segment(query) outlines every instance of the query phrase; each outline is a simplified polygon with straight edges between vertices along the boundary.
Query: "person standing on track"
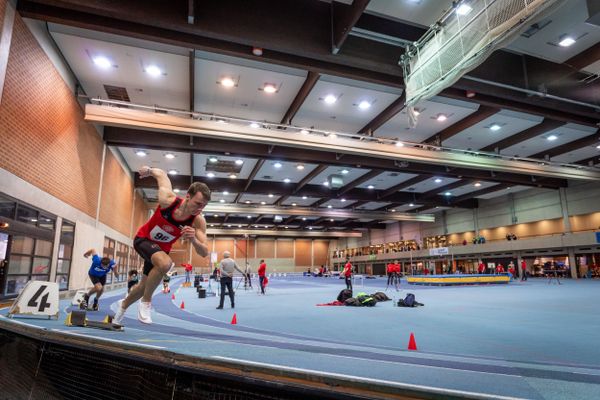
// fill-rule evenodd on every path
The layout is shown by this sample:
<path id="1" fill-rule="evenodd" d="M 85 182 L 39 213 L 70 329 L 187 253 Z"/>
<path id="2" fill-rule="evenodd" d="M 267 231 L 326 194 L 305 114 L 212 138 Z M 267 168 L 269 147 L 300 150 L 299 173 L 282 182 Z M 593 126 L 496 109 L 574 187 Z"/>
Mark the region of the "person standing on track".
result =
<path id="1" fill-rule="evenodd" d="M 266 264 L 264 260 L 265 259 L 260 259 L 260 264 L 257 271 L 259 278 L 259 285 L 261 290 L 261 294 L 265 295 L 264 287 L 265 287 L 264 283 L 266 275 Z"/>
<path id="2" fill-rule="evenodd" d="M 351 279 L 352 275 L 352 269 L 353 269 L 352 265 L 349 260 L 348 258 L 342 273 L 344 275 L 347 288 L 347 289 L 352 290 L 352 283 Z"/>
<path id="3" fill-rule="evenodd" d="M 229 295 L 231 304 L 231 308 L 233 309 L 235 305 L 233 285 L 233 279 L 234 269 L 243 274 L 245 273 L 237 266 L 236 261 L 231 258 L 231 253 L 228 251 L 224 251 L 223 258 L 220 263 L 221 276 L 220 281 L 221 288 L 220 293 L 220 303 L 217 309 L 223 309 L 225 294 L 225 290 L 227 290 Z"/>
<path id="4" fill-rule="evenodd" d="M 206 222 L 201 212 L 210 200 L 211 196 L 210 190 L 204 183 L 196 182 L 191 184 L 184 199 L 176 196 L 166 172 L 158 168 L 143 166 L 139 171 L 140 178 L 153 177 L 158 182 L 158 206 L 150 219 L 138 231 L 134 240 L 134 248 L 144 260 L 143 274 L 140 282 L 131 291 L 125 299 L 119 301 L 117 311 L 113 320 L 117 324 L 121 324 L 126 310 L 130 305 L 141 299 L 138 310 L 138 319 L 142 322 L 148 324 L 152 323 L 151 314 L 151 302 L 152 296 L 165 274 L 171 270 L 175 264 L 169 255 L 172 245 L 180 238 L 190 240 L 195 250 L 201 257 L 205 257 L 209 254 L 206 234 Z"/>

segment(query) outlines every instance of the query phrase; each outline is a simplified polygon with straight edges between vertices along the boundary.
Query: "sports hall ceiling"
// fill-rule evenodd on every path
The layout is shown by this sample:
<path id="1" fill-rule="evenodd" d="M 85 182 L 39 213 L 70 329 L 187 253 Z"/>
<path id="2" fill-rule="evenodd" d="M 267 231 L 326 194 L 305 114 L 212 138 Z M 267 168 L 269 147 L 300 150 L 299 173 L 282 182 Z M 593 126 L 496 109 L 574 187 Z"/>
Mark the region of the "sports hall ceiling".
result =
<path id="1" fill-rule="evenodd" d="M 33 24 L 43 24 L 80 84 L 79 94 L 91 98 L 112 99 L 164 109 L 193 111 L 216 117 L 240 118 L 260 124 L 283 124 L 315 131 L 352 134 L 352 138 L 418 144 L 436 159 L 440 146 L 457 150 L 487 152 L 505 157 L 516 157 L 593 167 L 600 163 L 600 6 L 596 0 L 568 0 L 556 13 L 529 24 L 530 28 L 507 48 L 494 53 L 485 63 L 431 100 L 419 105 L 419 125 L 410 129 L 404 107 L 402 70 L 398 63 L 405 43 L 417 40 L 453 3 L 445 0 L 274 0 L 270 1 L 220 0 L 127 1 L 19 0 L 17 10 Z M 178 172 L 172 178 L 175 188 L 184 190 L 192 179 L 206 181 L 214 192 L 214 212 L 206 211 L 207 222 L 215 229 L 264 228 L 327 232 L 380 228 L 399 219 L 412 220 L 453 207 L 476 208 L 479 200 L 533 188 L 552 191 L 568 185 L 568 179 L 520 171 L 505 172 L 424 162 L 397 162 L 335 151 L 234 141 L 226 135 L 217 139 L 198 138 L 131 127 L 104 126 L 104 139 L 119 150 L 132 172 L 146 164 Z M 157 197 L 152 181 L 136 179 L 136 183 L 150 202 Z M 567 48 L 557 44 L 568 35 L 577 41 Z M 99 56 L 109 61 L 103 68 L 96 63 Z M 261 48 L 261 55 L 253 54 L 253 48 Z"/>

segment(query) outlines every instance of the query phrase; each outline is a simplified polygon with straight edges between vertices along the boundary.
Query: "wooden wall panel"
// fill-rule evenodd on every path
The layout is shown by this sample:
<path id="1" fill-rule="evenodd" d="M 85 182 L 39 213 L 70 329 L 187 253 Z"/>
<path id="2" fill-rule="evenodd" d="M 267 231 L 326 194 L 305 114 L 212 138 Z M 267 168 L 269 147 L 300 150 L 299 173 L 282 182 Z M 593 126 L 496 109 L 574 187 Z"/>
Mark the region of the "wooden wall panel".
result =
<path id="1" fill-rule="evenodd" d="M 294 257 L 294 240 L 283 240 L 281 239 L 276 241 L 277 251 L 277 258 L 290 258 Z"/>
<path id="2" fill-rule="evenodd" d="M 275 258 L 275 241 L 272 239 L 261 239 L 257 241 L 257 258 L 261 259 L 266 258 Z"/>
<path id="3" fill-rule="evenodd" d="M 297 239 L 295 242 L 295 267 L 312 267 L 311 256 L 311 240 L 303 240 Z"/>
<path id="4" fill-rule="evenodd" d="M 329 241 L 325 240 L 314 240 L 313 245 L 313 249 L 314 265 L 317 266 L 324 265 L 328 264 L 328 255 Z"/>
<path id="5" fill-rule="evenodd" d="M 217 253 L 217 258 L 219 262 L 223 257 L 223 252 L 226 251 L 230 251 L 233 257 L 234 244 L 233 239 L 216 239 L 215 246 L 215 250 Z"/>

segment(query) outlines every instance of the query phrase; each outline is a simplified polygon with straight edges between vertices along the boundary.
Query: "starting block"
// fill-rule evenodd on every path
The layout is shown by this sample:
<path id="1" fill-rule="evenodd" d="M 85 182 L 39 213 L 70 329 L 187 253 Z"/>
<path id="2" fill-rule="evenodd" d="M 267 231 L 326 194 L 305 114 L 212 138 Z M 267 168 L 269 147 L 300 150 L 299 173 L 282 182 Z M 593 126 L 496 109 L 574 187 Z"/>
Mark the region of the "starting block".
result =
<path id="1" fill-rule="evenodd" d="M 86 318 L 86 310 L 75 310 L 70 312 L 69 312 L 65 321 L 65 326 L 73 326 L 86 327 L 109 330 L 114 331 L 123 331 L 124 329 L 123 325 L 116 324 L 112 322 L 113 317 L 108 315 L 101 321 L 91 321 Z"/>

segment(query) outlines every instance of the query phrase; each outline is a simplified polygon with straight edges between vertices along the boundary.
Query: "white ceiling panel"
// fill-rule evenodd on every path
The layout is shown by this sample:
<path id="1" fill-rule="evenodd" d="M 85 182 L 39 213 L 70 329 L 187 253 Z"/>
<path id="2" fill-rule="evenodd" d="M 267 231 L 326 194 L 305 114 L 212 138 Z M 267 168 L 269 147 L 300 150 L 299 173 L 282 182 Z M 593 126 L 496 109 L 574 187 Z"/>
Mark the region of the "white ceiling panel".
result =
<path id="1" fill-rule="evenodd" d="M 426 180 L 413 185 L 411 187 L 402 189 L 402 191 L 406 191 L 410 192 L 419 193 L 427 192 L 434 189 L 453 183 L 459 180 L 458 178 L 437 177 L 433 177 Z M 435 182 L 436 179 L 441 179 L 441 182 Z M 415 190 L 410 190 L 412 188 Z"/>
<path id="2" fill-rule="evenodd" d="M 600 156 L 600 149 L 596 146 L 600 145 L 600 142 L 593 145 L 578 149 L 574 151 L 562 154 L 551 158 L 552 161 L 566 163 L 574 163 L 581 160 L 593 157 Z"/>
<path id="3" fill-rule="evenodd" d="M 306 77 L 267 70 L 197 58 L 195 65 L 195 105 L 196 111 L 236 117 L 259 121 L 265 121 L 279 123 L 304 82 Z M 219 83 L 226 76 L 236 81 L 236 86 L 227 88 Z M 266 84 L 272 84 L 278 90 L 274 93 L 268 93 L 262 90 Z"/>
<path id="4" fill-rule="evenodd" d="M 294 184 L 299 182 L 314 169 L 318 165 L 293 162 L 271 160 L 267 160 L 259 170 L 255 177 L 255 180 L 264 181 L 270 181 L 281 182 L 286 178 L 290 180 L 289 185 Z M 299 164 L 305 167 L 301 170 L 297 169 Z M 278 164 L 282 165 L 278 168 L 277 168 Z"/>
<path id="5" fill-rule="evenodd" d="M 513 186 L 511 187 L 499 190 L 494 192 L 479 196 L 477 196 L 477 198 L 484 199 L 488 199 L 495 198 L 497 197 L 506 195 L 510 193 L 514 193 L 526 190 L 532 189 L 531 187 L 525 186 Z"/>
<path id="6" fill-rule="evenodd" d="M 562 145 L 592 134 L 597 130 L 593 127 L 584 126 L 570 123 L 563 126 L 545 133 L 502 150 L 500 153 L 504 155 L 526 157 L 548 149 Z M 552 135 L 557 136 L 556 140 L 551 141 L 546 139 Z"/>
<path id="7" fill-rule="evenodd" d="M 337 175 L 341 176 L 343 181 L 343 186 L 357 179 L 370 171 L 366 169 L 352 168 L 347 168 L 335 166 L 330 166 L 319 174 L 308 183 L 314 185 L 321 185 L 326 181 L 330 175 Z"/>
<path id="8" fill-rule="evenodd" d="M 436 133 L 450 126 L 471 114 L 477 110 L 478 105 L 445 98 L 436 97 L 431 100 L 426 101 L 416 107 L 420 112 L 417 125 L 413 128 L 409 127 L 406 111 L 403 111 L 395 116 L 375 131 L 375 136 L 379 137 L 395 139 L 415 143 L 419 143 L 427 139 Z M 444 114 L 447 118 L 445 121 L 441 122 L 436 119 L 440 114 Z"/>
<path id="9" fill-rule="evenodd" d="M 373 185 L 375 190 L 384 190 L 403 182 L 418 175 L 414 174 L 410 174 L 394 172 L 385 172 L 361 184 L 357 188 L 367 189 L 369 185 Z"/>
<path id="10" fill-rule="evenodd" d="M 466 194 L 474 192 L 494 186 L 499 184 L 496 182 L 488 182 L 484 181 L 476 182 L 481 186 L 475 186 L 474 182 L 469 181 L 465 181 L 466 185 L 450 190 L 451 194 L 452 192 L 452 197 L 457 197 Z"/>
<path id="11" fill-rule="evenodd" d="M 511 50 L 531 55 L 557 63 L 562 63 L 600 41 L 600 27 L 585 22 L 589 16 L 585 0 L 569 0 L 552 15 L 543 17 L 529 23 L 530 27 L 534 23 L 542 24 L 543 28 L 530 37 L 520 36 L 507 47 Z M 567 36 L 577 40 L 574 44 L 568 47 L 562 47 L 557 44 Z"/>
<path id="12" fill-rule="evenodd" d="M 508 137 L 532 127 L 542 122 L 544 118 L 506 110 L 501 110 L 500 112 L 478 123 L 443 142 L 443 146 L 452 148 L 477 150 L 504 139 Z M 499 126 L 500 129 L 493 131 L 489 128 L 495 125 Z"/>
<path id="13" fill-rule="evenodd" d="M 291 196 L 285 200 L 282 204 L 282 205 L 287 206 L 292 206 L 292 204 L 296 204 L 298 206 L 308 207 L 309 206 L 318 200 L 320 199 L 318 198 L 312 197 L 308 197 L 304 198 L 299 196 Z"/>
<path id="14" fill-rule="evenodd" d="M 368 202 L 357 207 L 357 209 L 366 210 L 374 210 L 388 205 L 390 203 L 386 202 Z"/>
<path id="15" fill-rule="evenodd" d="M 206 177 L 208 172 L 213 172 L 215 178 L 229 178 L 230 173 L 224 172 L 207 171 L 206 165 L 211 163 L 208 158 L 215 157 L 220 161 L 226 161 L 235 162 L 240 159 L 243 163 L 239 173 L 235 174 L 237 179 L 247 179 L 254 167 L 257 161 L 256 159 L 222 155 L 218 155 L 194 154 L 194 176 Z"/>
<path id="16" fill-rule="evenodd" d="M 350 133 L 355 133 L 384 110 L 387 106 L 398 98 L 399 94 L 384 92 L 361 87 L 346 85 L 326 80 L 328 77 L 322 77 L 315 85 L 293 120 L 293 124 L 297 126 Z M 327 104 L 324 99 L 329 95 L 333 95 L 337 100 L 334 104 Z M 368 101 L 371 105 L 368 109 L 362 110 L 358 106 L 362 101 Z"/>
<path id="17" fill-rule="evenodd" d="M 58 32 L 51 32 L 54 40 L 88 96 L 107 99 L 108 95 L 103 85 L 108 85 L 126 88 L 130 100 L 134 103 L 149 105 L 156 105 L 170 108 L 185 109 L 189 106 L 187 100 L 189 91 L 187 70 L 189 62 L 188 58 L 184 56 L 87 38 Z M 112 65 L 106 69 L 99 68 L 94 64 L 93 59 L 99 56 L 106 57 Z M 143 71 L 151 65 L 158 67 L 163 73 L 157 77 L 153 77 Z"/>
<path id="18" fill-rule="evenodd" d="M 171 152 L 162 150 L 153 150 L 141 148 L 132 148 L 120 147 L 118 148 L 129 167 L 132 171 L 136 172 L 143 166 L 147 165 L 151 167 L 159 168 L 165 171 L 175 170 L 179 175 L 190 175 L 190 153 Z M 142 157 L 140 157 L 135 153 L 140 150 L 148 154 Z M 168 154 L 173 155 L 175 158 L 165 158 Z"/>
<path id="19" fill-rule="evenodd" d="M 269 197 L 267 193 L 263 194 L 250 194 L 246 193 L 241 196 L 239 201 L 244 204 L 248 204 L 261 205 L 263 201 L 267 205 L 272 205 L 278 200 L 279 196 L 274 195 L 273 197 Z M 251 203 L 246 203 L 249 201 Z"/>

